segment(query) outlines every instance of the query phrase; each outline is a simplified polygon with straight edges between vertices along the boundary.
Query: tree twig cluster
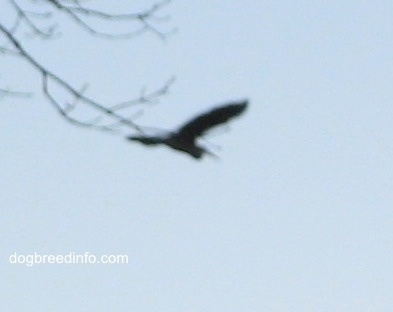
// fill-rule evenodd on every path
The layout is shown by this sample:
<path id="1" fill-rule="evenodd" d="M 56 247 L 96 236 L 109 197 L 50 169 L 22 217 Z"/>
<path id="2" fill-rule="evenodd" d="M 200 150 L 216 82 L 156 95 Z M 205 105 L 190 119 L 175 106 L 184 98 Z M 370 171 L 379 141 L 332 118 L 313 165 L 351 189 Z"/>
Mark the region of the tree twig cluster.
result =
<path id="1" fill-rule="evenodd" d="M 48 101 L 64 119 L 75 125 L 107 131 L 114 131 L 120 127 L 127 126 L 142 133 L 142 129 L 129 117 L 126 117 L 123 113 L 125 109 L 131 106 L 157 101 L 161 96 L 167 93 L 174 79 L 170 79 L 159 88 L 151 92 L 147 92 L 143 88 L 140 95 L 133 99 L 117 103 L 105 105 L 85 94 L 87 84 L 79 88 L 64 79 L 58 74 L 53 72 L 35 58 L 25 47 L 21 38 L 25 38 L 26 33 L 41 39 L 52 39 L 61 33 L 59 25 L 53 22 L 56 18 L 56 14 L 63 14 L 83 30 L 94 36 L 110 39 L 125 39 L 133 37 L 144 32 L 150 32 L 162 39 L 170 35 L 159 30 L 155 23 L 164 21 L 166 17 L 159 17 L 159 11 L 171 1 L 169 0 L 158 2 L 141 12 L 133 13 L 112 14 L 87 5 L 88 0 L 30 0 L 30 5 L 27 9 L 26 0 L 7 0 L 15 15 L 12 23 L 7 25 L 0 19 L 0 54 L 15 56 L 24 60 L 38 72 L 41 78 L 41 91 Z M 97 25 L 104 21 L 114 23 L 124 23 L 127 29 L 137 25 L 137 30 L 119 33 L 100 30 Z M 87 106 L 97 113 L 93 119 L 85 120 L 75 117 L 73 113 L 77 106 L 82 104 Z M 29 96 L 30 93 L 7 90 L 6 88 L 0 88 L 0 96 Z M 60 89 L 70 96 L 71 101 L 59 99 L 54 90 Z"/>

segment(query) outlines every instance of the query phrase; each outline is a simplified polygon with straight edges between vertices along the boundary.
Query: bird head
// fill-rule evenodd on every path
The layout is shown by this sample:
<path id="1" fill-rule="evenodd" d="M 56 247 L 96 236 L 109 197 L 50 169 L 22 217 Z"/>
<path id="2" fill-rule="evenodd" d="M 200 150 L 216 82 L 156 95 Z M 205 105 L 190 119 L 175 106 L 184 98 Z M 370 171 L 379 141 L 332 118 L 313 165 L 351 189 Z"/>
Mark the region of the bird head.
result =
<path id="1" fill-rule="evenodd" d="M 163 138 L 159 137 L 154 137 L 136 136 L 128 136 L 127 139 L 131 141 L 136 141 L 146 145 L 154 145 L 158 144 L 163 143 Z"/>

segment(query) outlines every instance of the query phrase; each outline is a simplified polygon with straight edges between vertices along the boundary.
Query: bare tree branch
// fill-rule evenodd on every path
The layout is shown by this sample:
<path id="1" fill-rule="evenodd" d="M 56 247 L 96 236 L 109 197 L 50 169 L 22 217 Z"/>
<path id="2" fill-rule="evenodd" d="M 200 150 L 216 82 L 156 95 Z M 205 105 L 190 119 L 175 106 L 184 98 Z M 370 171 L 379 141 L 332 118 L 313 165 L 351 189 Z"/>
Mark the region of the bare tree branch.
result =
<path id="1" fill-rule="evenodd" d="M 163 39 L 171 33 L 164 33 L 158 30 L 152 23 L 153 20 L 161 20 L 154 16 L 158 11 L 168 4 L 169 4 L 170 0 L 165 0 L 159 3 L 154 4 L 150 8 L 139 13 L 117 14 L 111 14 L 82 6 L 79 1 L 73 1 L 74 5 L 67 5 L 58 0 L 47 0 L 48 2 L 67 15 L 78 24 L 86 31 L 93 35 L 106 38 L 119 39 L 125 39 L 133 37 L 147 31 L 149 31 Z M 100 31 L 93 26 L 90 25 L 87 20 L 88 17 L 114 22 L 124 21 L 129 22 L 135 22 L 139 23 L 141 27 L 137 30 L 124 33 L 109 33 Z"/>
<path id="2" fill-rule="evenodd" d="M 39 71 L 42 77 L 43 87 L 44 93 L 55 107 L 59 110 L 64 117 L 68 116 L 63 109 L 59 103 L 54 98 L 49 90 L 48 85 L 48 80 L 52 81 L 73 95 L 77 99 L 82 102 L 89 105 L 106 114 L 111 116 L 116 119 L 120 122 L 133 128 L 139 130 L 138 126 L 129 120 L 125 119 L 111 110 L 91 99 L 85 96 L 79 92 L 73 87 L 65 81 L 60 78 L 45 68 L 32 57 L 12 35 L 0 22 L 0 30 L 9 40 L 19 52 L 22 57 L 32 65 L 35 69 Z M 96 125 L 88 125 L 82 122 L 78 122 L 77 124 L 91 127 Z"/>
<path id="3" fill-rule="evenodd" d="M 173 82 L 173 77 L 160 88 L 147 94 L 144 88 L 138 98 L 114 104 L 106 105 L 86 95 L 87 83 L 81 88 L 77 88 L 43 65 L 25 48 L 17 34 L 23 25 L 30 31 L 32 35 L 44 39 L 51 39 L 55 34 L 55 30 L 60 28 L 52 21 L 50 26 L 39 26 L 39 18 L 47 24 L 57 10 L 64 13 L 83 29 L 93 35 L 112 39 L 117 38 L 127 38 L 143 32 L 149 31 L 164 39 L 168 35 L 160 31 L 153 25 L 153 21 L 157 21 L 161 19 L 156 15 L 159 10 L 168 4 L 171 0 L 165 0 L 154 5 L 142 12 L 130 14 L 111 14 L 82 5 L 82 0 L 45 0 L 41 3 L 53 5 L 52 11 L 48 9 L 33 11 L 21 7 L 18 0 L 8 0 L 15 13 L 15 18 L 12 26 L 8 28 L 0 21 L 0 33 L 6 40 L 0 47 L 0 53 L 19 57 L 32 66 L 41 76 L 42 93 L 59 114 L 67 121 L 75 125 L 105 131 L 115 131 L 120 127 L 125 126 L 142 133 L 142 129 L 131 120 L 136 116 L 124 117 L 119 111 L 138 104 L 153 103 L 166 93 Z M 128 22 L 139 23 L 140 28 L 135 31 L 120 34 L 100 31 L 90 24 L 90 19 L 101 20 L 106 20 L 110 22 Z M 74 117 L 74 112 L 79 104 L 83 104 L 96 112 L 96 117 L 86 120 Z M 29 93 L 8 90 L 4 87 L 0 92 L 0 96 L 29 96 Z M 55 91 L 62 90 L 73 98 L 67 101 L 59 99 Z"/>

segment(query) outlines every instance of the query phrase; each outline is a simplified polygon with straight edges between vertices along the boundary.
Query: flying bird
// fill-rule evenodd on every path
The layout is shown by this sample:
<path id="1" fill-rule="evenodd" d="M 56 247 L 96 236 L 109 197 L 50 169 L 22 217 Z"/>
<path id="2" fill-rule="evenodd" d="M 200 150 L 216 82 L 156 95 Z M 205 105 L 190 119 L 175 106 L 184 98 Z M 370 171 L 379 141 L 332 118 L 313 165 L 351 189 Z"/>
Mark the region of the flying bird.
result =
<path id="1" fill-rule="evenodd" d="M 239 102 L 235 102 L 221 106 L 215 108 L 192 119 L 183 125 L 178 129 L 161 136 L 148 136 L 144 135 L 132 136 L 127 137 L 128 140 L 140 142 L 145 145 L 153 145 L 164 144 L 174 149 L 188 154 L 196 159 L 200 159 L 205 154 L 212 154 L 210 151 L 198 144 L 197 139 L 203 136 L 207 131 L 216 126 L 222 124 L 235 117 L 243 113 L 248 105 L 248 101 L 246 100 Z"/>

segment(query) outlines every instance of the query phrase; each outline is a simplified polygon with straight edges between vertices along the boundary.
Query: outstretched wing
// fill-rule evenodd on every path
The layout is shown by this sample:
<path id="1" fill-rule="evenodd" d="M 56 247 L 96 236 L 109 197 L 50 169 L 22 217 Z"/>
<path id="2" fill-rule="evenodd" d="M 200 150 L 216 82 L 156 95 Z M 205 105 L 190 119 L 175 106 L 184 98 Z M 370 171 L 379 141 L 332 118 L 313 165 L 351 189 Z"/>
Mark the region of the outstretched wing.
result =
<path id="1" fill-rule="evenodd" d="M 239 115 L 246 109 L 248 102 L 247 100 L 241 102 L 237 102 L 221 106 L 196 117 L 185 124 L 177 131 L 176 135 L 181 138 L 188 141 L 194 141 L 198 137 L 204 134 L 205 132 L 213 127 L 226 122 L 230 119 Z"/>

